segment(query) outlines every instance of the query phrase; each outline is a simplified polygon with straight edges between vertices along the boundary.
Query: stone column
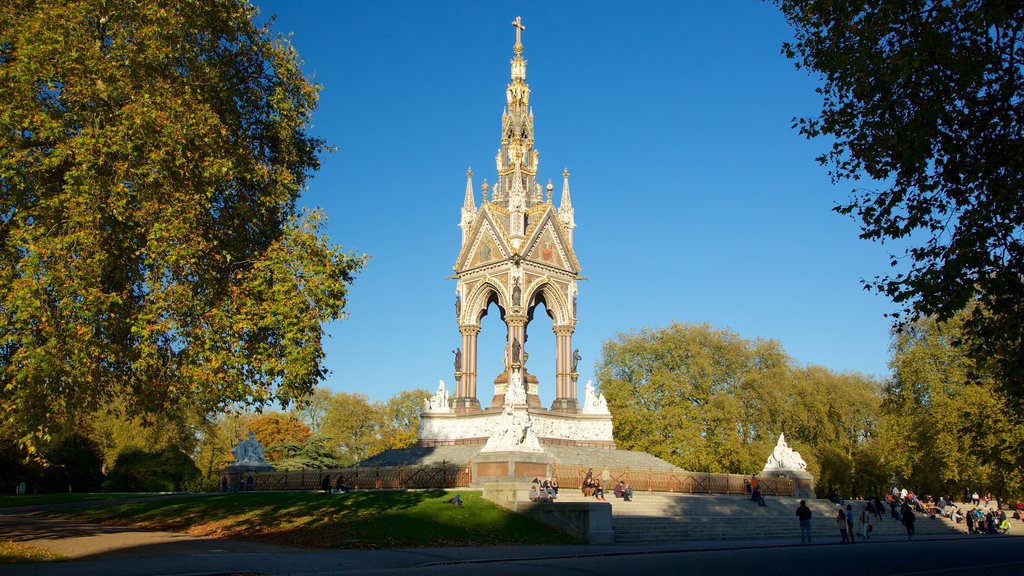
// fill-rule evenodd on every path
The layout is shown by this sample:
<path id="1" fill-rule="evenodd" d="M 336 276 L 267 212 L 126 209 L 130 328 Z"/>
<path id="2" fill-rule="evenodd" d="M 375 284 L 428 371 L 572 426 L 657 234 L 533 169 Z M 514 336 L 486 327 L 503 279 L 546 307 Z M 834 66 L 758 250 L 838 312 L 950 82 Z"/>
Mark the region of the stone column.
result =
<path id="1" fill-rule="evenodd" d="M 572 335 L 575 327 L 569 325 L 553 327 L 556 338 L 556 397 L 550 410 L 575 413 L 578 409 L 574 376 L 571 369 L 572 353 Z"/>
<path id="2" fill-rule="evenodd" d="M 477 395 L 477 338 L 481 328 L 477 325 L 465 325 L 460 327 L 460 332 L 462 336 L 462 362 L 457 377 L 456 397 L 454 401 L 454 408 L 456 412 L 471 412 L 480 410 L 480 405 Z"/>

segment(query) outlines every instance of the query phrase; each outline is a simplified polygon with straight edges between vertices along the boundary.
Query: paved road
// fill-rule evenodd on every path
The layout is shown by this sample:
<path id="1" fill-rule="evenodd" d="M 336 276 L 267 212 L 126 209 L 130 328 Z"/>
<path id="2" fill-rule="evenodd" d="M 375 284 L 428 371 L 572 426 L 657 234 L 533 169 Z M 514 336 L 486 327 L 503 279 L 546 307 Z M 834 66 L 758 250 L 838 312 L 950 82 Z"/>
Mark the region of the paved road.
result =
<path id="1" fill-rule="evenodd" d="M 68 562 L 0 565 L 0 575 L 62 576 L 193 575 L 260 574 L 304 575 L 349 574 L 450 574 L 498 576 L 504 574 L 550 575 L 571 573 L 620 576 L 639 573 L 685 573 L 762 575 L 827 574 L 835 576 L 980 574 L 995 576 L 1024 574 L 1024 537 L 965 536 L 930 539 L 875 541 L 848 546 L 833 544 L 799 545 L 797 540 L 762 541 L 699 542 L 665 546 L 569 546 L 413 549 L 374 551 L 314 551 L 223 539 L 196 538 L 176 533 L 74 523 L 58 519 L 11 514 L 0 510 L 0 539 L 16 540 L 62 553 L 74 559 Z"/>

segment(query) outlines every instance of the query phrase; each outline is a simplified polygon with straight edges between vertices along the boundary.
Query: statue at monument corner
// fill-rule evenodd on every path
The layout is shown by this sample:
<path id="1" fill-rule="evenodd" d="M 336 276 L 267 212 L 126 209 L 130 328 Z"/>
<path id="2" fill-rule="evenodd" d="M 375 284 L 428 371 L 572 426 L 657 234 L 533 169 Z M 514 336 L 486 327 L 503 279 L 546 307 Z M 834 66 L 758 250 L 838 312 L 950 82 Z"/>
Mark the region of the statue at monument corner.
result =
<path id="1" fill-rule="evenodd" d="M 785 441 L 784 433 L 781 433 L 777 443 L 765 465 L 764 471 L 780 471 L 784 470 L 797 471 L 805 471 L 807 467 L 806 463 L 802 458 L 799 453 L 791 449 Z"/>
<path id="2" fill-rule="evenodd" d="M 585 414 L 610 414 L 604 394 L 595 395 L 595 388 L 590 380 L 588 380 L 585 389 L 585 399 L 582 411 Z"/>
<path id="3" fill-rule="evenodd" d="M 424 399 L 424 407 L 423 412 L 442 413 L 447 413 L 451 411 L 449 403 L 449 395 L 443 380 L 439 380 L 439 384 L 433 396 Z"/>
<path id="4" fill-rule="evenodd" d="M 261 443 L 254 438 L 254 433 L 250 431 L 248 434 L 248 439 L 241 440 L 236 447 L 232 449 L 232 453 L 235 458 L 234 466 L 259 466 L 266 467 L 268 464 L 265 459 Z"/>

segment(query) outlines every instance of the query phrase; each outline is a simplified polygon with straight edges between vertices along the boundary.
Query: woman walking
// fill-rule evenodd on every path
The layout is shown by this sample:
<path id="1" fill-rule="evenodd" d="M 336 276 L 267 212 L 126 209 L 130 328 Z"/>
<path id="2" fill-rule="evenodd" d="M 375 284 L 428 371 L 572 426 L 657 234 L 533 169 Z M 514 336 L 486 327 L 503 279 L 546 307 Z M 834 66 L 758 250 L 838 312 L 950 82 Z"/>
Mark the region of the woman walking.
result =
<path id="1" fill-rule="evenodd" d="M 841 538 L 841 543 L 848 543 L 849 541 L 847 527 L 846 517 L 843 509 L 840 508 L 837 515 L 836 522 L 840 532 Z"/>

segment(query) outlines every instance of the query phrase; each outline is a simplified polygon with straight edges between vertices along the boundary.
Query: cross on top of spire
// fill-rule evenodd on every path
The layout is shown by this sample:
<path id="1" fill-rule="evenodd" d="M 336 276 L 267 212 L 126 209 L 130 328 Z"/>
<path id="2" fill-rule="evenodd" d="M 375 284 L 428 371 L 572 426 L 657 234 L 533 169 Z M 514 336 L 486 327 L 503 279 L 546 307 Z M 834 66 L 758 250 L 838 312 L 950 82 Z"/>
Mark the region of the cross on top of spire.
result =
<path id="1" fill-rule="evenodd" d="M 525 28 L 521 21 L 521 17 L 517 15 L 517 18 L 511 23 L 516 29 L 516 42 L 514 46 L 514 50 L 516 54 L 521 53 L 523 48 L 521 41 L 521 33 Z"/>

